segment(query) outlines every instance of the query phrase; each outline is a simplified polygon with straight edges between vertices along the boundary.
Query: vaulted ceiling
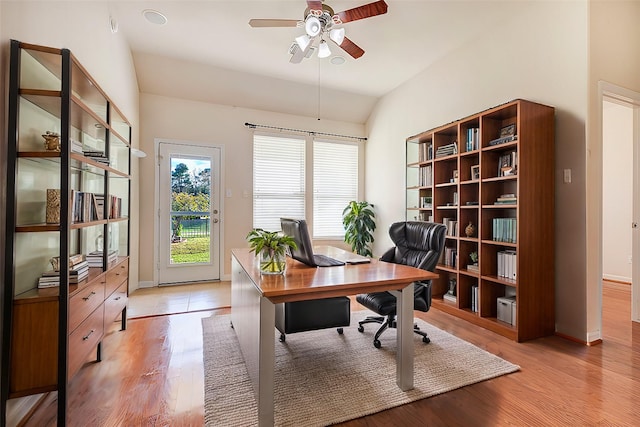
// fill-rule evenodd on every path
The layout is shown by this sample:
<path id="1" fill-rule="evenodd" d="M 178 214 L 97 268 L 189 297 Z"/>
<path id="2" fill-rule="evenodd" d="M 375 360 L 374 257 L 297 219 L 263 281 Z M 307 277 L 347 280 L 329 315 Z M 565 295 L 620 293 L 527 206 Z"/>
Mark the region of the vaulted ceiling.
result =
<path id="1" fill-rule="evenodd" d="M 221 104 L 360 123 L 364 123 L 378 99 L 462 45 L 470 43 L 488 26 L 494 26 L 507 19 L 513 19 L 516 2 L 471 0 L 467 1 L 432 1 L 386 0 L 389 9 L 386 14 L 343 24 L 347 37 L 365 50 L 364 56 L 355 60 L 330 41 L 332 56 L 323 60 L 314 56 L 296 64 L 290 63 L 289 49 L 295 37 L 304 33 L 304 28 L 251 28 L 248 23 L 251 18 L 302 19 L 307 5 L 305 0 L 220 1 L 216 0 L 184 1 L 168 0 L 132 1 L 120 0 L 109 3 L 110 12 L 131 46 L 141 92 L 171 96 Z M 327 4 L 337 12 L 366 4 L 372 0 L 327 0 Z M 150 24 L 141 13 L 147 9 L 157 10 L 168 18 L 165 25 Z M 342 56 L 346 61 L 340 65 L 333 65 L 330 60 L 335 56 Z M 461 58 L 460 66 L 473 66 Z"/>

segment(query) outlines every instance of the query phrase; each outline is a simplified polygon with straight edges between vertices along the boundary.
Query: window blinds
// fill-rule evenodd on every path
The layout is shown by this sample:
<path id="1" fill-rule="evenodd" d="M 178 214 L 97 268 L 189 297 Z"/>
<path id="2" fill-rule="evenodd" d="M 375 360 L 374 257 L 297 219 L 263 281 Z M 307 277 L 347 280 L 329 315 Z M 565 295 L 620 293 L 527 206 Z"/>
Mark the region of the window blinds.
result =
<path id="1" fill-rule="evenodd" d="M 255 134 L 253 152 L 254 165 L 253 178 L 253 228 L 260 228 L 270 231 L 277 231 L 281 229 L 280 222 L 280 217 L 305 218 L 305 140 L 298 138 L 266 136 Z"/>
<path id="2" fill-rule="evenodd" d="M 314 237 L 337 237 L 341 238 L 345 235 L 342 223 L 342 213 L 349 201 L 358 199 L 358 144 L 315 140 L 313 144 L 313 233 Z"/>

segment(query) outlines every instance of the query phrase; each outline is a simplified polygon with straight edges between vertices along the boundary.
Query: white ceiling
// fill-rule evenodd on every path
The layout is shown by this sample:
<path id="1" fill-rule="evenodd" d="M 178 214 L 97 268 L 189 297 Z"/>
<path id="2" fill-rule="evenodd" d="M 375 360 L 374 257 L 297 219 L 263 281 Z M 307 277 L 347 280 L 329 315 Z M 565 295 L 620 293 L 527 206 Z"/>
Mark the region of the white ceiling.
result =
<path id="1" fill-rule="evenodd" d="M 328 59 L 309 58 L 298 64 L 290 64 L 288 50 L 295 37 L 303 33 L 302 28 L 251 28 L 247 22 L 252 18 L 302 19 L 306 4 L 305 0 L 283 0 L 232 1 L 210 0 L 191 1 L 163 0 L 137 1 L 117 0 L 109 3 L 110 12 L 119 24 L 119 29 L 129 42 L 133 53 L 141 91 L 238 106 L 305 115 L 363 123 L 368 116 L 377 98 L 389 92 L 450 52 L 473 40 L 488 26 L 499 25 L 501 20 L 510 19 L 515 1 L 434 1 L 386 0 L 389 7 L 386 14 L 344 24 L 347 36 L 366 51 L 364 55 L 356 61 L 331 42 L 332 54 L 344 56 L 347 63 L 333 66 Z M 148 23 L 142 16 L 143 9 L 156 9 L 168 18 L 167 24 L 160 26 Z M 336 12 L 369 3 L 373 0 L 326 0 Z M 345 101 L 352 107 L 345 113 Z"/>

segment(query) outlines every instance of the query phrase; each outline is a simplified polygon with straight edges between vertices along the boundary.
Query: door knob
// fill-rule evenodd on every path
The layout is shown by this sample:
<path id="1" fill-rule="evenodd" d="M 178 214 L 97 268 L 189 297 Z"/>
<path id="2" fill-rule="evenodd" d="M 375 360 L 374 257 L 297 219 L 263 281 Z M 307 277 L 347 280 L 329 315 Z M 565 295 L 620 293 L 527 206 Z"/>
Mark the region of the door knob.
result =
<path id="1" fill-rule="evenodd" d="M 638 223 L 636 222 L 632 222 L 632 228 L 638 228 Z"/>

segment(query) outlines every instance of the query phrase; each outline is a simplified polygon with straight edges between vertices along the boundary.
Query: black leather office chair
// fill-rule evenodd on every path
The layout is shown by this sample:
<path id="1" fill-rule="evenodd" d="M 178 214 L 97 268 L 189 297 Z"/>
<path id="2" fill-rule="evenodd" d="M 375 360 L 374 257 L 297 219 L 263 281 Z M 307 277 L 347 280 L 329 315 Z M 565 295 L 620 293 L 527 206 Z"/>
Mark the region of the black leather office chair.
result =
<path id="1" fill-rule="evenodd" d="M 385 253 L 379 260 L 400 264 L 408 265 L 426 270 L 433 271 L 444 248 L 446 231 L 446 227 L 442 224 L 423 222 L 399 222 L 391 225 L 389 231 L 390 237 L 396 246 Z M 376 348 L 381 348 L 379 337 L 387 328 L 396 328 L 396 298 L 390 292 L 382 292 L 378 293 L 360 294 L 355 298 L 358 302 L 381 316 L 370 316 L 359 322 L 358 331 L 364 332 L 363 324 L 370 323 L 381 323 L 382 325 L 375 334 L 373 343 Z M 429 310 L 431 303 L 431 282 L 414 282 L 414 309 L 425 312 Z M 422 336 L 425 343 L 431 342 L 427 335 L 414 324 L 414 332 Z"/>

